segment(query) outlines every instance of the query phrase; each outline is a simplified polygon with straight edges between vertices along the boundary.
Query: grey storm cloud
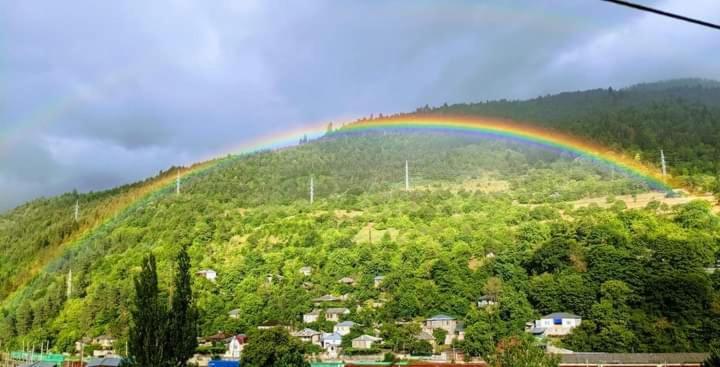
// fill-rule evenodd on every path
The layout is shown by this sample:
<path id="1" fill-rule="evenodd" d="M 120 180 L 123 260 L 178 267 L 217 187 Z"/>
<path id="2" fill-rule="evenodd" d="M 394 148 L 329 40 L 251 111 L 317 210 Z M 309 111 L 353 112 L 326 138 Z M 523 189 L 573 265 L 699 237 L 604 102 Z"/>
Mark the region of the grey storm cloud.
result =
<path id="1" fill-rule="evenodd" d="M 72 190 L 98 190 L 144 178 L 172 165 L 190 163 L 225 151 L 229 147 L 261 136 L 314 123 L 345 120 L 376 113 L 404 112 L 422 105 L 526 97 L 566 90 L 611 86 L 620 87 L 638 82 L 689 76 L 720 78 L 718 32 L 597 1 L 535 0 L 500 1 L 322 0 L 292 1 L 202 1 L 180 0 L 103 2 L 80 0 L 0 2 L 0 209 L 7 209 L 25 200 Z M 641 2 L 720 23 L 720 3 L 714 0 Z"/>

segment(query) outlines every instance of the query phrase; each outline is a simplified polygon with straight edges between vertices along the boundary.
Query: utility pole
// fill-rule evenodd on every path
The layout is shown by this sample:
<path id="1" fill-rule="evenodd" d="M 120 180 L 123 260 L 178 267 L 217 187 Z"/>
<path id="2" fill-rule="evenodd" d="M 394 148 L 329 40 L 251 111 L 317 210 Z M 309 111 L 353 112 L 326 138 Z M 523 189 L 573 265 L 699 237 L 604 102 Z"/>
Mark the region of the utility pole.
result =
<path id="1" fill-rule="evenodd" d="M 311 176 L 310 179 L 310 188 L 309 192 L 310 198 L 310 204 L 312 205 L 314 201 L 314 183 L 313 176 Z"/>
<path id="2" fill-rule="evenodd" d="M 78 222 L 79 218 L 79 200 L 76 200 L 75 206 L 74 209 L 74 218 L 75 222 Z"/>
<path id="3" fill-rule="evenodd" d="M 662 176 L 665 177 L 667 173 L 666 170 L 666 161 L 664 153 L 664 152 L 662 149 L 660 150 L 661 158 Z"/>
<path id="4" fill-rule="evenodd" d="M 72 292 L 72 271 L 71 268 L 68 272 L 68 274 L 66 282 L 66 298 L 69 299 L 71 298 Z"/>
<path id="5" fill-rule="evenodd" d="M 408 160 L 406 160 L 405 165 L 405 191 L 409 191 L 410 190 L 409 177 L 409 169 Z"/>
<path id="6" fill-rule="evenodd" d="M 180 169 L 178 168 L 176 175 L 176 195 L 179 196 L 180 194 Z"/>

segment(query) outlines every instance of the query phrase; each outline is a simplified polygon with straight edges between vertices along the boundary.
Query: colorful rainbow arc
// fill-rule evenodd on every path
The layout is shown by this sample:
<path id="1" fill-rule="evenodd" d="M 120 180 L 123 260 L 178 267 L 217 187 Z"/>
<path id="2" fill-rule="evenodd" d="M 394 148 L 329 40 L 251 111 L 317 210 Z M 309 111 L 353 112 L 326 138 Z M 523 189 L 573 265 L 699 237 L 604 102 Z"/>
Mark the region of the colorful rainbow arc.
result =
<path id="1" fill-rule="evenodd" d="M 645 182 L 653 189 L 669 192 L 672 188 L 670 179 L 661 176 L 658 169 L 650 167 L 634 159 L 615 152 L 608 148 L 574 136 L 529 124 L 492 118 L 453 116 L 412 116 L 361 121 L 348 124 L 335 131 L 335 134 L 348 134 L 379 131 L 451 132 L 476 135 L 490 139 L 499 139 L 515 141 L 524 144 L 530 144 L 548 149 L 558 153 L 565 152 L 617 170 Z M 270 136 L 255 140 L 250 143 L 225 150 L 231 154 L 239 154 L 291 146 L 304 136 L 315 138 L 324 136 L 327 126 L 323 124 L 303 129 Z"/>
<path id="2" fill-rule="evenodd" d="M 333 134 L 360 134 L 373 131 L 450 132 L 473 134 L 494 139 L 505 139 L 548 148 L 556 152 L 567 152 L 612 167 L 647 182 L 651 188 L 663 191 L 672 191 L 669 182 L 665 180 L 653 169 L 635 160 L 616 153 L 599 145 L 569 135 L 530 125 L 496 119 L 482 118 L 435 116 L 392 118 L 354 122 L 336 130 Z M 66 257 L 73 257 L 68 252 L 78 251 L 90 243 L 99 228 L 108 228 L 129 215 L 137 208 L 154 199 L 174 192 L 175 174 L 168 174 L 157 179 L 151 186 L 144 189 L 121 209 L 98 225 L 89 229 L 77 240 L 65 249 Z M 228 150 L 228 154 L 240 154 L 288 147 L 297 143 L 301 137 L 315 138 L 323 136 L 326 132 L 326 125 L 322 124 L 313 127 L 255 140 L 247 144 Z M 204 173 L 240 158 L 241 154 L 226 158 L 218 158 L 195 164 L 184 170 L 182 174 L 183 180 L 201 176 Z M 43 266 L 44 271 L 60 270 L 62 263 L 60 258 Z M 18 300 L 16 293 L 6 301 Z"/>
<path id="3" fill-rule="evenodd" d="M 673 189 L 669 179 L 662 177 L 658 171 L 636 160 L 617 153 L 601 145 L 567 134 L 527 124 L 497 119 L 464 117 L 430 116 L 421 116 L 361 121 L 348 125 L 341 130 L 349 133 L 378 130 L 409 131 L 429 131 L 452 132 L 473 134 L 489 138 L 509 140 L 536 145 L 558 152 L 566 152 L 618 170 L 646 182 L 651 188 L 668 192 Z"/>

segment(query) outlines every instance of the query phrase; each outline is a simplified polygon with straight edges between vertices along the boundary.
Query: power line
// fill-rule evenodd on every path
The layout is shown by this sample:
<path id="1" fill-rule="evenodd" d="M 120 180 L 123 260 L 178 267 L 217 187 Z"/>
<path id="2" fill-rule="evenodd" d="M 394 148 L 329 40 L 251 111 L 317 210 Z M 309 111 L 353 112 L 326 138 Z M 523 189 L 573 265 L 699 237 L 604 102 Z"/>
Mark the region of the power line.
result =
<path id="1" fill-rule="evenodd" d="M 653 8 L 623 0 L 601 0 L 607 2 L 640 10 L 657 14 L 676 19 L 700 25 L 718 30 L 720 30 L 720 25 L 689 17 L 673 13 L 668 12 Z"/>

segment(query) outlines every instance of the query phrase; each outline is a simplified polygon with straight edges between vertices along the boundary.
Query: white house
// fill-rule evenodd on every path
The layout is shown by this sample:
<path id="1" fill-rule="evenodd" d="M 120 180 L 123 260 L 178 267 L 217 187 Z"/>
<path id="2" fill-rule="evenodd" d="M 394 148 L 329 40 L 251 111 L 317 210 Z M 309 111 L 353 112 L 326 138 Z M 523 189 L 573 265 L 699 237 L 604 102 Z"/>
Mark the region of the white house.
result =
<path id="1" fill-rule="evenodd" d="M 383 339 L 368 335 L 362 335 L 352 340 L 352 347 L 355 349 L 371 349 L 374 343 L 380 343 Z"/>
<path id="2" fill-rule="evenodd" d="M 228 314 L 229 318 L 237 319 L 239 318 L 240 310 L 238 309 L 234 309 L 228 312 Z"/>
<path id="3" fill-rule="evenodd" d="M 312 273 L 312 268 L 308 266 L 303 266 L 305 267 L 301 267 L 299 271 L 303 276 L 310 276 Z"/>
<path id="4" fill-rule="evenodd" d="M 379 288 L 382 284 L 385 278 L 385 276 L 381 275 L 377 275 L 379 276 L 374 277 L 374 286 L 375 288 Z"/>
<path id="5" fill-rule="evenodd" d="M 322 334 L 319 332 L 309 328 L 305 328 L 305 329 L 292 333 L 292 335 L 300 339 L 301 341 L 314 344 L 321 345 Z"/>
<path id="6" fill-rule="evenodd" d="M 340 351 L 342 340 L 342 335 L 335 333 L 323 333 L 321 341 L 321 345 L 328 355 L 329 358 L 336 358 Z"/>
<path id="7" fill-rule="evenodd" d="M 204 269 L 197 272 L 196 271 L 196 275 L 203 277 L 208 280 L 214 282 L 216 281 L 217 275 L 216 271 L 211 269 Z"/>
<path id="8" fill-rule="evenodd" d="M 244 348 L 247 342 L 247 336 L 244 334 L 238 334 L 240 335 L 233 336 L 230 340 L 227 346 L 227 351 L 226 349 L 225 357 L 232 359 L 239 359 Z"/>
<path id="9" fill-rule="evenodd" d="M 346 308 L 328 308 L 325 312 L 326 318 L 328 321 L 337 322 L 339 321 L 342 315 L 346 315 L 350 313 L 350 310 Z"/>
<path id="10" fill-rule="evenodd" d="M 306 323 L 312 323 L 318 321 L 320 314 L 320 310 L 318 309 L 314 309 L 310 312 L 305 314 L 303 314 L 303 322 Z"/>
<path id="11" fill-rule="evenodd" d="M 338 334 L 342 336 L 346 335 L 350 333 L 351 328 L 358 324 L 352 321 L 344 321 L 335 325 L 333 331 Z"/>
<path id="12" fill-rule="evenodd" d="M 563 336 L 567 335 L 576 327 L 580 326 L 582 320 L 580 316 L 568 313 L 551 313 L 553 314 L 546 315 L 535 321 L 527 331 L 538 336 Z"/>

